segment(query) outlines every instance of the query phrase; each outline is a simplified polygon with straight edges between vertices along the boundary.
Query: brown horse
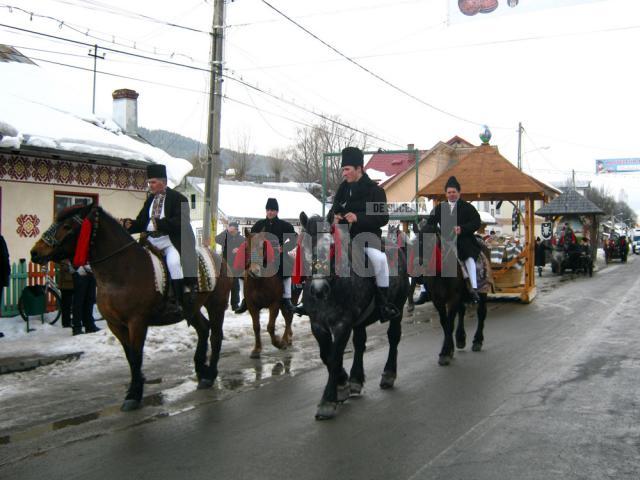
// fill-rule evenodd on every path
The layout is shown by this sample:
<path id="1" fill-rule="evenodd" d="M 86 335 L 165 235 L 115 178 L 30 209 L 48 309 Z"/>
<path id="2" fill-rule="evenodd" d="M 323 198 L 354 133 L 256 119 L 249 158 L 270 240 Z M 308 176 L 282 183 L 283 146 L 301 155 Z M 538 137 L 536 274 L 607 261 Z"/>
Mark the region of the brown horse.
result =
<path id="1" fill-rule="evenodd" d="M 269 311 L 269 319 L 267 327 L 273 346 L 279 349 L 285 349 L 292 344 L 292 330 L 291 326 L 293 314 L 280 307 L 283 291 L 282 279 L 277 273 L 277 264 L 267 257 L 272 256 L 265 253 L 271 244 L 264 233 L 253 233 L 246 232 L 245 254 L 244 297 L 249 311 L 252 318 L 255 341 L 254 348 L 250 354 L 250 358 L 260 358 L 262 347 L 261 339 L 260 310 L 266 307 Z M 275 322 L 280 310 L 285 320 L 285 328 L 283 336 L 279 337 L 275 332 Z M 273 256 L 278 252 L 272 252 Z"/>
<path id="2" fill-rule="evenodd" d="M 55 221 L 36 243 L 31 251 L 32 262 L 43 264 L 51 260 L 73 259 L 79 242 L 81 225 L 91 225 L 91 238 L 88 248 L 88 259 L 97 281 L 97 304 L 110 329 L 122 345 L 130 367 L 131 382 L 121 409 L 127 411 L 139 408 L 143 397 L 144 379 L 142 372 L 143 349 L 148 327 L 180 322 L 180 318 L 163 315 L 167 298 L 156 290 L 152 260 L 149 255 L 116 220 L 101 208 L 93 205 L 69 208 L 60 213 Z M 216 377 L 222 339 L 222 329 L 231 283 L 226 273 L 226 267 L 215 254 L 214 259 L 219 273 L 214 290 L 199 292 L 195 295 L 192 325 L 196 330 L 198 338 L 194 359 L 199 389 L 210 388 Z M 207 341 L 211 331 L 211 356 L 207 365 Z M 209 314 L 209 321 L 199 311 L 203 305 Z"/>

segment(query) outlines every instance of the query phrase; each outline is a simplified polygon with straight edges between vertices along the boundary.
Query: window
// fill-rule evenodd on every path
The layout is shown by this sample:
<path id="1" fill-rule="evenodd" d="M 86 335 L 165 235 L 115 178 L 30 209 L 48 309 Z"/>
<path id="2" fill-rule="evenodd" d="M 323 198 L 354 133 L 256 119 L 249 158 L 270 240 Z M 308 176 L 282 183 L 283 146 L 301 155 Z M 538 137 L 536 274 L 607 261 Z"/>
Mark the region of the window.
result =
<path id="1" fill-rule="evenodd" d="M 93 202 L 98 203 L 98 195 L 72 192 L 54 192 L 54 216 L 66 208 L 76 205 L 87 205 Z"/>

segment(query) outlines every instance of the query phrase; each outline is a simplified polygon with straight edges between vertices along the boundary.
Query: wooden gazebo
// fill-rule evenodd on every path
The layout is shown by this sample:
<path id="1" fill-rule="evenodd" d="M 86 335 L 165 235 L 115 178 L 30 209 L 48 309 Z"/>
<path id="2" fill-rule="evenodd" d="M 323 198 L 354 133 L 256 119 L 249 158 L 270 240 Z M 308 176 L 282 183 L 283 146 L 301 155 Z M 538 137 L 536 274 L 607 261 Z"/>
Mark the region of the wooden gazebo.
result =
<path id="1" fill-rule="evenodd" d="M 523 302 L 530 303 L 536 294 L 534 267 L 535 247 L 535 232 L 534 201 L 539 200 L 545 202 L 561 193 L 558 190 L 522 172 L 499 153 L 497 147 L 487 144 L 483 144 L 464 157 L 454 166 L 441 174 L 419 192 L 418 196 L 423 196 L 438 202 L 445 199 L 444 186 L 448 178 L 453 174 L 461 185 L 461 197 L 467 201 L 524 201 L 525 208 L 523 217 L 525 244 L 522 253 L 507 264 L 500 270 L 494 271 L 494 278 L 497 280 L 519 261 L 524 259 L 524 282 L 516 287 L 496 288 L 496 293 L 514 295 L 518 295 Z"/>
<path id="2" fill-rule="evenodd" d="M 578 217 L 583 225 L 583 234 L 585 227 L 587 230 L 586 235 L 590 240 L 592 258 L 596 258 L 598 242 L 598 216 L 604 215 L 604 211 L 573 188 L 570 188 L 552 201 L 536 211 L 536 215 L 545 217 L 551 220 L 554 225 L 558 222 L 560 218 L 574 217 Z"/>

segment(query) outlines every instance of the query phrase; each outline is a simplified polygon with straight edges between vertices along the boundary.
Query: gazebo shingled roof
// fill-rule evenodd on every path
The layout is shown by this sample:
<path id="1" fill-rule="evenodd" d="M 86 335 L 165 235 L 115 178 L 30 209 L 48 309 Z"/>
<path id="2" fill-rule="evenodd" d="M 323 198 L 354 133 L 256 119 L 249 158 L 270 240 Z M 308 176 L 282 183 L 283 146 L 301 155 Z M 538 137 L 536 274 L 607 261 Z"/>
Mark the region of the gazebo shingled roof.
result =
<path id="1" fill-rule="evenodd" d="M 542 207 L 535 212 L 537 216 L 552 216 L 572 214 L 581 215 L 601 215 L 605 212 L 588 199 L 579 193 L 574 189 L 570 189 Z"/>
<path id="2" fill-rule="evenodd" d="M 524 173 L 501 155 L 496 147 L 486 144 L 480 146 L 464 157 L 455 165 L 437 177 L 420 191 L 417 195 L 432 198 L 444 198 L 444 186 L 449 176 L 454 175 L 462 186 L 461 193 L 463 198 L 468 201 L 481 200 L 519 200 L 534 197 L 542 199 L 559 195 L 560 191 Z"/>

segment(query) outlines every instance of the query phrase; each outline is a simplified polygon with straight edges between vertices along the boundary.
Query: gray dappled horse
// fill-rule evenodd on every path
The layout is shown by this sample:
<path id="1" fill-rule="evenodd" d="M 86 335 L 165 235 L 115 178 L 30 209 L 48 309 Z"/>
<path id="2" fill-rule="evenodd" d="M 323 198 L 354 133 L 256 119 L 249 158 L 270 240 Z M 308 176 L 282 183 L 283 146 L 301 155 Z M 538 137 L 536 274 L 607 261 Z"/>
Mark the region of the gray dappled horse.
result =
<path id="1" fill-rule="evenodd" d="M 304 305 L 310 318 L 312 332 L 318 343 L 322 360 L 328 370 L 328 380 L 315 416 L 317 420 L 331 419 L 336 416 L 337 403 L 345 401 L 350 395 L 359 395 L 365 382 L 363 357 L 366 346 L 366 327 L 380 319 L 375 303 L 375 279 L 359 276 L 354 271 L 354 265 L 364 266 L 365 262 L 363 249 L 349 248 L 332 257 L 330 251 L 339 243 L 330 232 L 330 223 L 318 216 L 308 218 L 304 212 L 300 216 L 301 224 L 311 240 L 303 251 L 305 265 L 311 265 L 311 271 L 306 280 L 304 290 Z M 398 275 L 391 275 L 389 297 L 402 313 L 409 286 L 406 270 L 406 259 L 404 250 L 390 248 L 386 256 L 396 262 Z M 398 346 L 401 336 L 401 315 L 395 320 L 390 320 L 387 332 L 389 351 L 379 386 L 384 389 L 392 388 L 396 379 Z M 344 352 L 352 330 L 354 349 L 353 363 L 349 376 L 343 366 Z M 348 275 L 337 275 L 335 271 L 336 257 L 348 254 Z"/>

